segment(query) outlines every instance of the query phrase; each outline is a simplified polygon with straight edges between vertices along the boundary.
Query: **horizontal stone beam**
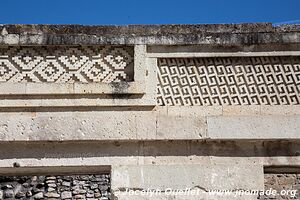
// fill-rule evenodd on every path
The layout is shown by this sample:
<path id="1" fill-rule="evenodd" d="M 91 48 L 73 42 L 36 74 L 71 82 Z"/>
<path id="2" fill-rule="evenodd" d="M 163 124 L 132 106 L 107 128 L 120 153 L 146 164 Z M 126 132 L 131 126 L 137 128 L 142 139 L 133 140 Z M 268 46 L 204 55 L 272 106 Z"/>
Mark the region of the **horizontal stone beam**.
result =
<path id="1" fill-rule="evenodd" d="M 50 109 L 46 108 L 40 110 L 27 112 L 21 109 L 9 110 L 0 113 L 0 137 L 1 141 L 61 141 L 100 140 L 104 141 L 111 140 L 133 140 L 137 141 L 150 140 L 196 140 L 219 139 L 247 139 L 251 140 L 262 139 L 300 139 L 299 112 L 300 114 L 299 106 L 214 106 L 210 107 L 190 106 L 165 106 L 152 108 L 142 107 L 138 109 L 126 108 L 117 108 L 111 107 L 99 109 L 91 108 L 83 108 L 76 110 L 72 108 L 54 108 Z"/>

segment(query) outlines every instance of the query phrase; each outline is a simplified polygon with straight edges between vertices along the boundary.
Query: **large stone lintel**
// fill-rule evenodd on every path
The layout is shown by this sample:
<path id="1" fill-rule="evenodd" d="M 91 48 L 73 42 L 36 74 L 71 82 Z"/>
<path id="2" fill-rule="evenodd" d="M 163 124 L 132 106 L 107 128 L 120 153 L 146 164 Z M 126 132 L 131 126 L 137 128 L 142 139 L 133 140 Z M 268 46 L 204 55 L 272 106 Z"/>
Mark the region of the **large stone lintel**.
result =
<path id="1" fill-rule="evenodd" d="M 124 107 L 78 108 L 75 111 L 74 108 L 43 108 L 27 111 L 21 108 L 13 110 L 3 108 L 3 112 L 0 115 L 0 137 L 1 141 L 67 141 L 94 140 L 111 141 L 132 140 L 136 141 L 143 140 L 207 140 L 230 139 L 234 140 L 245 139 L 251 140 L 264 139 L 300 139 L 299 134 L 300 129 L 299 124 L 299 106 L 223 106 L 210 107 L 192 106 L 188 107 L 184 106 L 165 106 L 156 108 L 142 107 L 136 108 Z"/>

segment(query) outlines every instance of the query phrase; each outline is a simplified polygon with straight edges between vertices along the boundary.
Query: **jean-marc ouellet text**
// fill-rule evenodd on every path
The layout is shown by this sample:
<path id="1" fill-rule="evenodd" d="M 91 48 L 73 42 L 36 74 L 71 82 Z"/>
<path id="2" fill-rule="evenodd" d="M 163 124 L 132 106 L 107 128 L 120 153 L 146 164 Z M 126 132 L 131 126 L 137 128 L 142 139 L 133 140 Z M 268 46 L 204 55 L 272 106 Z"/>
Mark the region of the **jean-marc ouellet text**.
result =
<path id="1" fill-rule="evenodd" d="M 216 190 L 206 190 L 198 188 L 194 188 L 178 189 L 167 188 L 163 190 L 159 189 L 131 189 L 127 188 L 127 189 L 120 191 L 121 190 L 116 190 L 115 189 L 114 194 L 118 196 L 120 195 L 133 196 L 151 196 L 149 197 L 162 195 L 173 196 L 201 196 L 205 194 L 205 195 L 214 196 L 231 196 L 235 197 L 246 196 L 285 196 L 292 197 L 292 198 L 296 197 L 299 191 L 295 190 L 282 190 L 278 191 L 274 189 L 271 188 L 267 190 L 231 190 L 223 189 L 225 190 L 220 189 Z"/>

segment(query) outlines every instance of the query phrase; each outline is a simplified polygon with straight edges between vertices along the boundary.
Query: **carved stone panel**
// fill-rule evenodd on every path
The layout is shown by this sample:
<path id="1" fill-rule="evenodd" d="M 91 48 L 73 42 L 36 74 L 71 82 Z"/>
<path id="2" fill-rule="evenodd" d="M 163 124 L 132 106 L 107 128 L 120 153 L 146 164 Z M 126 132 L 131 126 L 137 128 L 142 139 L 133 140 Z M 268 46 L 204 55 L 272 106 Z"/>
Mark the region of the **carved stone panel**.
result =
<path id="1" fill-rule="evenodd" d="M 296 56 L 277 56 L 269 57 L 230 57 L 208 58 L 162 58 L 158 59 L 158 105 L 196 105 L 203 106 L 226 105 L 296 105 L 300 104 L 300 57 Z"/>
<path id="2" fill-rule="evenodd" d="M 44 83 L 72 83 L 76 82 L 83 83 L 97 83 L 101 82 L 106 83 L 112 83 L 124 81 L 126 82 L 130 82 L 134 80 L 133 74 L 134 62 L 133 47 L 120 46 L 82 47 L 59 47 L 45 46 L 43 47 L 10 47 L 0 48 L 0 82 L 6 82 L 17 83 L 21 82 Z"/>

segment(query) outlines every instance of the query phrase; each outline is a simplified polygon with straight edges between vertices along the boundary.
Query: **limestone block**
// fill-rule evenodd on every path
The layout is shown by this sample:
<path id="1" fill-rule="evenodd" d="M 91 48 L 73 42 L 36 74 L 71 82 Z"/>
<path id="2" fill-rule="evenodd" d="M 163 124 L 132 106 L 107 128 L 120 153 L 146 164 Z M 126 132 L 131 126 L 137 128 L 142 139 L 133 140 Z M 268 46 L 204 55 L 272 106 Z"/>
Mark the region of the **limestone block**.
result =
<path id="1" fill-rule="evenodd" d="M 192 116 L 194 117 L 186 117 L 162 115 L 158 115 L 157 120 L 157 139 L 201 139 L 206 138 L 206 118 L 204 117 Z"/>
<path id="2" fill-rule="evenodd" d="M 263 175 L 263 169 L 261 165 L 217 165 L 158 165 L 154 166 L 148 165 L 143 165 L 139 166 L 114 166 L 112 169 L 112 190 L 114 191 L 123 190 L 127 188 L 154 189 L 166 190 L 168 188 L 174 189 L 197 188 L 207 191 L 211 189 L 242 189 L 246 190 L 253 189 L 262 189 L 264 184 Z"/>
<path id="3" fill-rule="evenodd" d="M 264 105 L 262 106 L 261 107 L 261 114 L 264 115 L 300 115 L 300 107 L 299 105 L 289 106 L 291 105 L 279 106 L 268 106 Z"/>
<path id="4" fill-rule="evenodd" d="M 154 138 L 156 125 L 155 116 L 151 116 L 151 112 L 146 114 L 141 111 L 136 113 L 129 111 L 101 111 L 97 112 L 61 112 L 39 113 L 35 116 L 26 115 L 10 114 L 0 113 L 0 137 L 2 141 L 24 141 L 31 140 L 35 141 L 40 140 L 109 140 L 120 139 L 127 140 L 147 137 Z M 144 120 L 147 116 L 149 120 Z"/>
<path id="5" fill-rule="evenodd" d="M 167 107 L 168 110 L 167 111 L 169 116 L 182 116 L 180 117 L 189 116 L 191 117 L 196 116 L 218 116 L 222 115 L 222 106 L 165 106 L 163 107 Z M 157 106 L 157 108 L 160 108 L 160 106 Z"/>
<path id="6" fill-rule="evenodd" d="M 137 139 L 140 140 L 155 140 L 156 138 L 156 115 L 155 111 L 139 111 L 134 113 L 136 129 Z"/>
<path id="7" fill-rule="evenodd" d="M 26 89 L 26 85 L 25 84 L 19 85 L 21 84 L 4 83 L 1 83 L 0 86 L 1 94 L 15 94 L 13 95 L 20 94 L 25 94 Z"/>
<path id="8" fill-rule="evenodd" d="M 294 116 L 234 116 L 212 117 L 208 117 L 208 137 L 212 139 L 293 139 L 300 138 L 300 116 L 296 115 Z"/>
<path id="9" fill-rule="evenodd" d="M 73 84 L 58 83 L 54 84 L 33 83 L 32 83 L 26 83 L 26 94 L 73 94 L 74 92 L 74 88 Z"/>
<path id="10" fill-rule="evenodd" d="M 236 106 L 223 106 L 223 115 L 227 116 L 236 115 L 243 115 L 247 116 L 252 115 L 260 115 L 260 110 L 261 106 L 257 105 L 253 105 L 249 106 L 245 105 L 241 106 L 234 105 Z"/>
<path id="11" fill-rule="evenodd" d="M 3 37 L 2 41 L 4 42 L 2 43 L 13 45 L 18 45 L 19 43 L 19 41 L 20 39 L 18 34 L 9 34 L 1 36 Z"/>
<path id="12" fill-rule="evenodd" d="M 37 35 L 29 34 L 20 34 L 20 40 L 19 42 L 22 46 L 22 44 L 37 44 L 39 45 L 43 43 L 44 37 L 42 34 L 35 34 Z"/>

